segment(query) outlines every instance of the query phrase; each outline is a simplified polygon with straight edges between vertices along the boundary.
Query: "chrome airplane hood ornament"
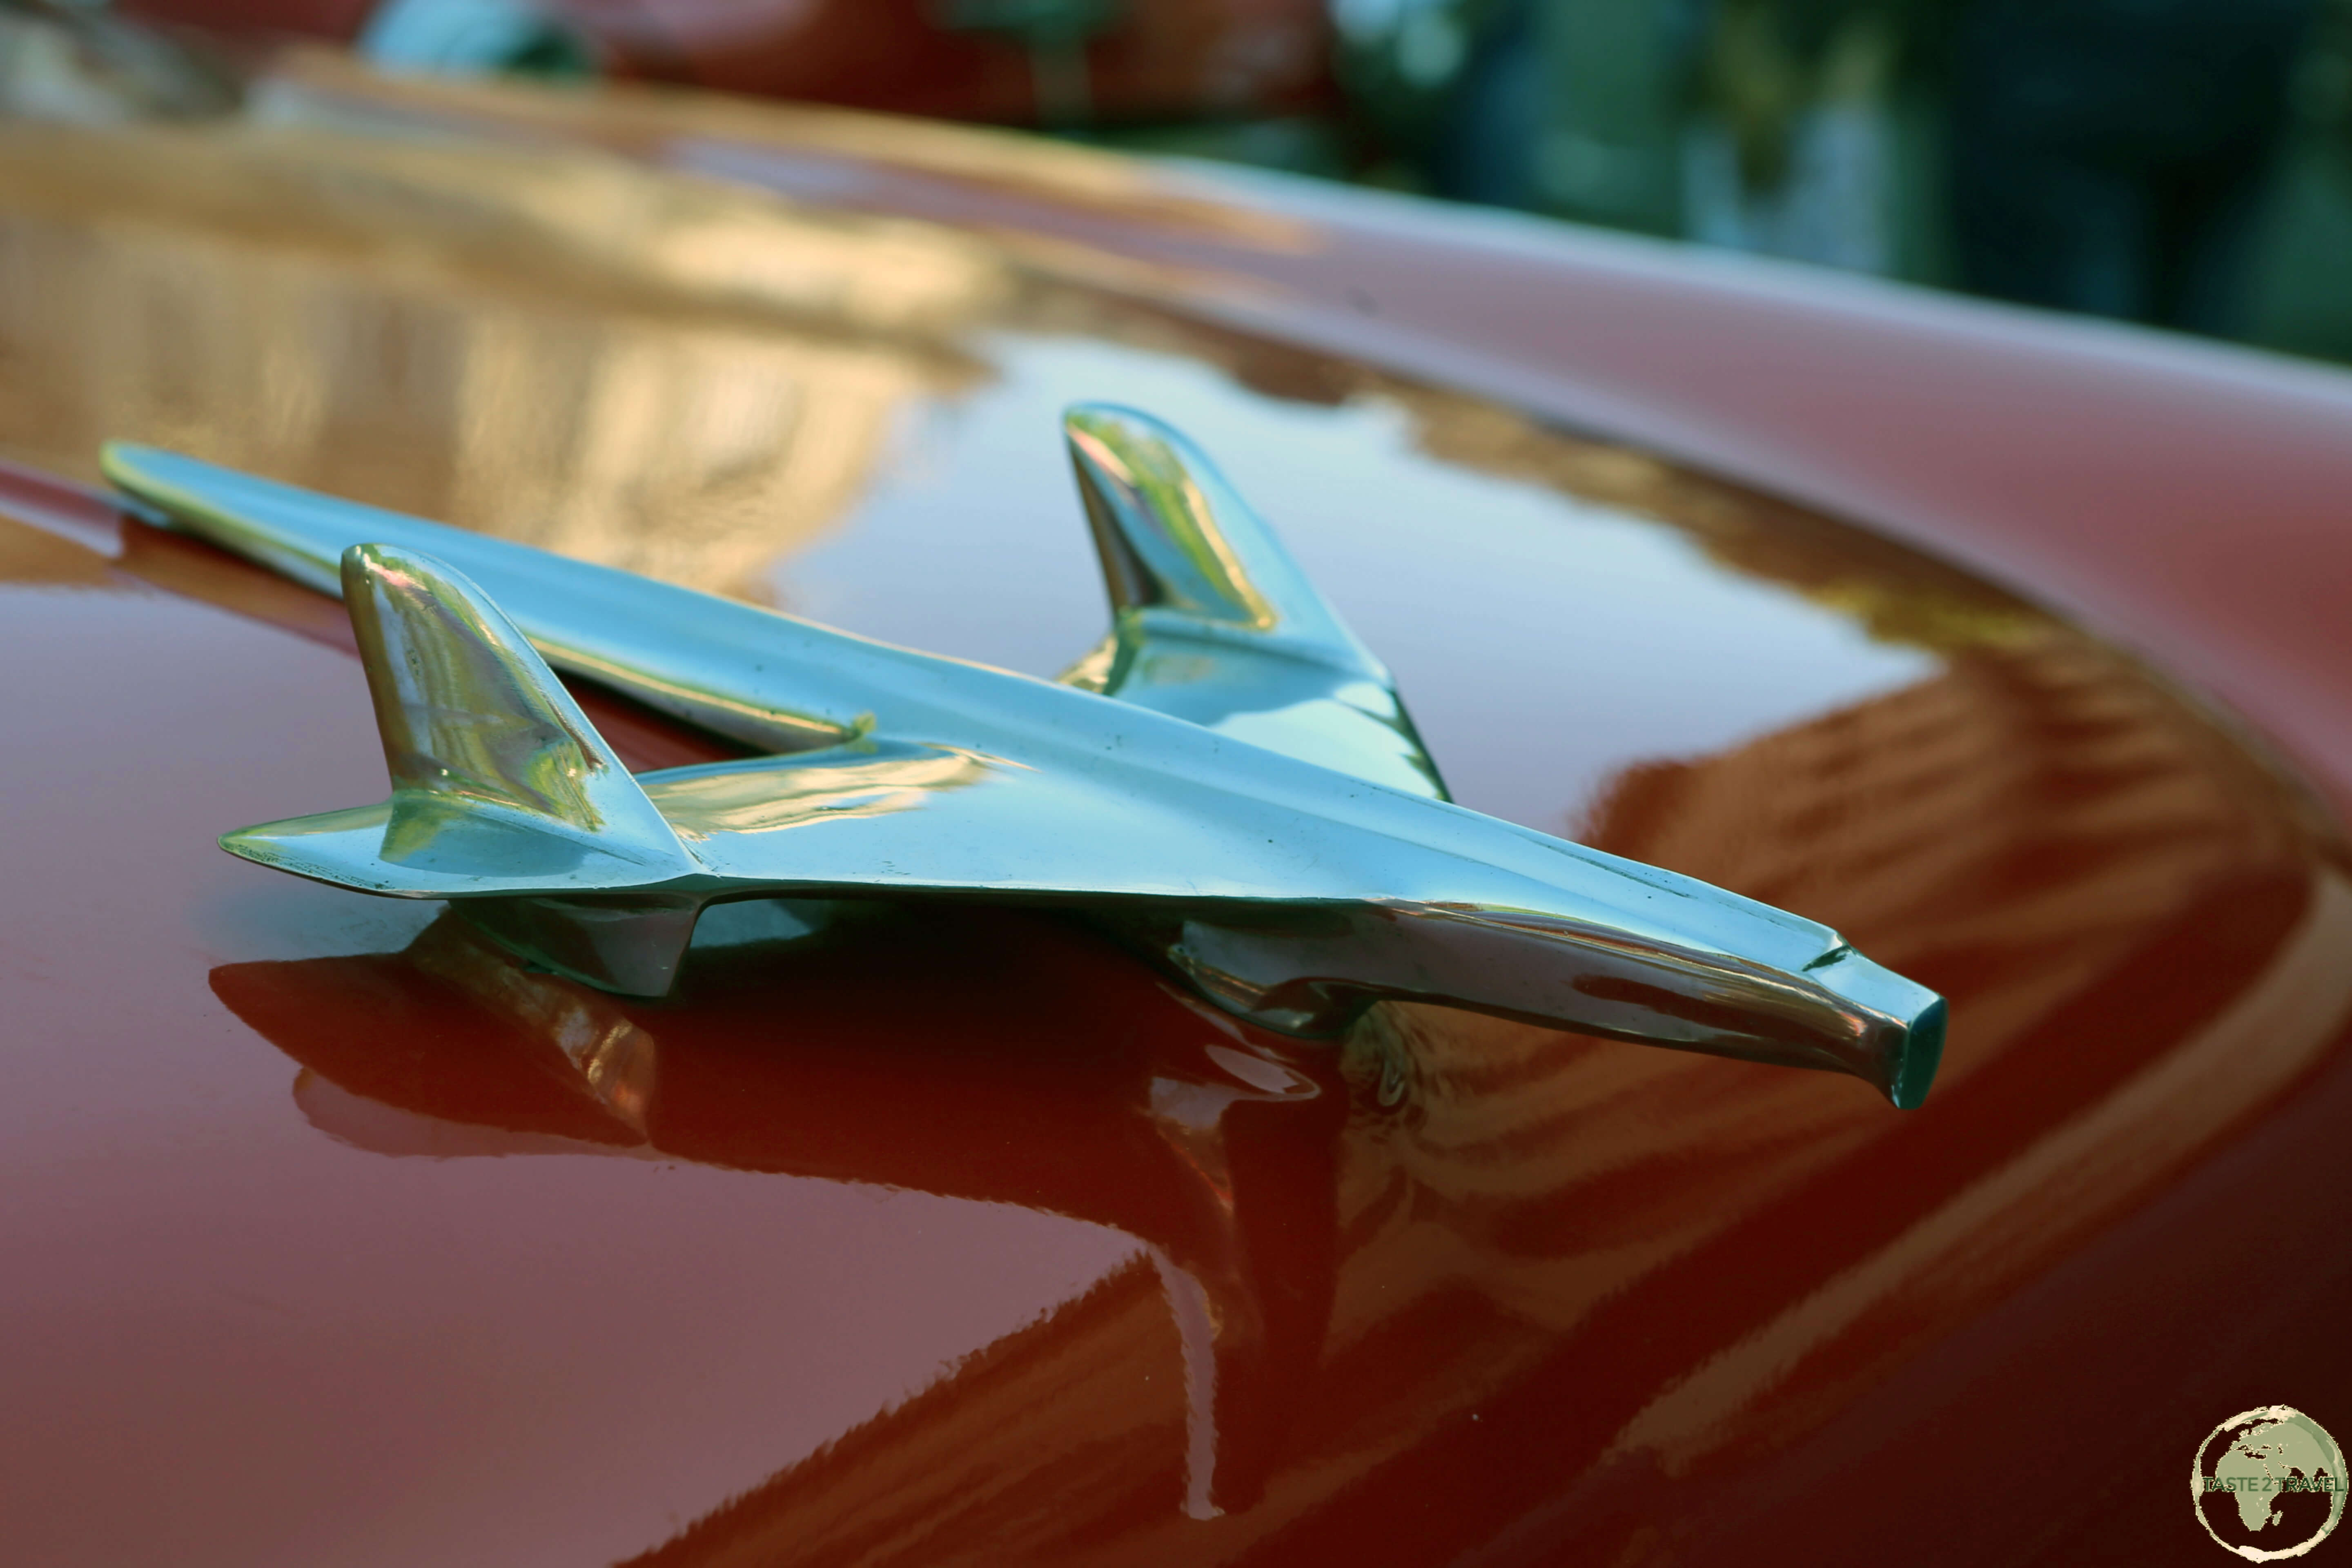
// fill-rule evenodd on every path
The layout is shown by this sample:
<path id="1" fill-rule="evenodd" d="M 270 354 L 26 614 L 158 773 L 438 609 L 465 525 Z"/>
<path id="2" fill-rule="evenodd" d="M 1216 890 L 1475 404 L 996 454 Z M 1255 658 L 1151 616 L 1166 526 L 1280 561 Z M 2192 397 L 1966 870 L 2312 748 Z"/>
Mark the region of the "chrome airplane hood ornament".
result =
<path id="1" fill-rule="evenodd" d="M 1906 1108 L 1926 1095 L 1940 1052 L 1945 1006 L 1933 993 L 1867 961 L 1828 928 L 1670 872 L 1627 861 L 1451 805 L 1384 668 L 1344 626 L 1263 523 L 1183 437 L 1143 414 L 1091 405 L 1066 416 L 1069 447 L 1114 605 L 1112 635 L 1057 684 L 884 645 L 766 610 L 253 478 L 152 448 L 110 447 L 108 476 L 166 521 L 347 602 L 373 698 L 393 785 L 389 801 L 235 831 L 223 846 L 256 862 L 366 893 L 447 900 L 513 950 L 599 987 L 645 995 L 669 990 L 705 906 L 744 898 L 954 898 L 1082 910 L 1227 1010 L 1287 1033 L 1329 1033 L 1381 997 L 1424 1000 L 1641 1042 L 1857 1075 Z M 632 776 L 555 677 L 551 664 L 757 750 L 759 757 Z"/>

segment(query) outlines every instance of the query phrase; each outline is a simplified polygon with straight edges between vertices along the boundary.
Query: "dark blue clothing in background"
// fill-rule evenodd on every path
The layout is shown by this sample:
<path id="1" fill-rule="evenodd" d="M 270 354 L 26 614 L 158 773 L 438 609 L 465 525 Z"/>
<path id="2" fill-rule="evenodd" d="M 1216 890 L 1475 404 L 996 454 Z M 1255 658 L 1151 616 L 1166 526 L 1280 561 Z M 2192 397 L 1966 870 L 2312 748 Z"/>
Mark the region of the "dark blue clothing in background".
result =
<path id="1" fill-rule="evenodd" d="M 1955 236 L 1964 286 L 1973 291 L 2020 301 L 2220 333 L 2237 327 L 2261 187 L 2283 134 L 2288 79 L 2315 10 L 2314 0 L 1973 0 L 1952 19 L 1948 114 Z"/>

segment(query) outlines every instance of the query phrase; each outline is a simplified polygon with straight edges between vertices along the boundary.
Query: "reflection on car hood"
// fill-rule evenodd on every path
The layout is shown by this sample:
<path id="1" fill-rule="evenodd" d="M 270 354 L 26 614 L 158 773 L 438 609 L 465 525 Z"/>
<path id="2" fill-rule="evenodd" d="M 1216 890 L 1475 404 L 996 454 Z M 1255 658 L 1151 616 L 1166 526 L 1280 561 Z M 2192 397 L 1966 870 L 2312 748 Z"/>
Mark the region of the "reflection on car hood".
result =
<path id="1" fill-rule="evenodd" d="M 19 1022 L 1 1134 L 12 1363 L 5 1511 L 36 1560 L 267 1563 L 1149 1560 L 1757 1559 L 1757 1542 L 1821 1542 L 1827 1557 L 1984 1562 L 2092 1540 L 2160 1556 L 2185 1519 L 2119 1507 L 2086 1522 L 2001 1514 L 2021 1424 L 2052 1407 L 2102 1411 L 2125 1467 L 2187 1458 L 2247 1367 L 2205 1331 L 2253 1268 L 2291 1328 L 2344 1306 L 2342 1276 L 2290 1266 L 2264 1196 L 2293 1176 L 2297 1236 L 2339 1222 L 2352 914 L 2336 832 L 2313 794 L 2202 702 L 2076 625 L 1898 542 L 1427 375 L 1408 375 L 1153 293 L 1050 215 L 1079 210 L 1311 260 L 1314 225 L 1161 194 L 1116 163 L 956 141 L 923 174 L 1028 203 L 1028 226 L 825 210 L 812 169 L 853 177 L 876 122 L 726 107 L 742 140 L 802 159 L 801 197 L 665 171 L 644 117 L 512 99 L 536 141 L 467 141 L 436 89 L 376 88 L 337 132 L 246 121 L 173 130 L 0 129 L 0 598 L 12 997 Z M 1050 675 L 1101 629 L 1055 416 L 1102 395 L 1153 408 L 1214 454 L 1394 672 L 1463 803 L 1820 919 L 1951 1000 L 1937 1100 L 1898 1119 L 1856 1082 L 1654 1051 L 1420 1005 L 1383 1005 L 1336 1046 L 1302 1046 L 1196 1006 L 1089 936 L 1030 915 L 889 911 L 831 924 L 780 905 L 709 931 L 675 1002 L 627 1002 L 521 968 L 422 913 L 251 872 L 210 847 L 223 828 L 381 794 L 356 665 L 333 605 L 82 495 L 102 438 L 135 440 L 1010 668 Z M 718 759 L 726 748 L 589 692 L 595 724 L 636 768 Z"/>

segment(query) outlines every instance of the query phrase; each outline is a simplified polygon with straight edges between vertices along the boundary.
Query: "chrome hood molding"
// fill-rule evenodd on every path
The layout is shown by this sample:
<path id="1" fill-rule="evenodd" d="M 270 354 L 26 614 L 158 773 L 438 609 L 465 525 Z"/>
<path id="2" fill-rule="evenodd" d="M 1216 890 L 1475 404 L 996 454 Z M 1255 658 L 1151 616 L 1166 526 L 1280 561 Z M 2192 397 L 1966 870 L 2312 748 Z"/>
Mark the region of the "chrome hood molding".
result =
<path id="1" fill-rule="evenodd" d="M 371 894 L 446 900 L 513 950 L 594 985 L 645 995 L 671 988 L 705 906 L 740 899 L 952 898 L 1069 907 L 1108 927 L 1220 1006 L 1286 1033 L 1328 1034 L 1381 997 L 1437 1002 L 1623 1039 L 1859 1076 L 1904 1108 L 1926 1096 L 1941 1050 L 1945 1005 L 1933 993 L 1864 959 L 1829 928 L 1690 879 L 1453 805 L 1382 664 L 1347 630 L 1265 526 L 1183 437 L 1144 414 L 1089 405 L 1066 416 L 1071 455 L 1114 605 L 1111 635 L 1055 683 L 885 645 L 746 605 L 288 487 L 147 447 L 110 447 L 108 476 L 153 515 L 347 602 L 370 682 L 393 786 L 388 801 L 228 833 L 223 846 L 256 862 Z M 560 668 L 762 752 L 746 760 L 631 775 L 557 679 Z"/>

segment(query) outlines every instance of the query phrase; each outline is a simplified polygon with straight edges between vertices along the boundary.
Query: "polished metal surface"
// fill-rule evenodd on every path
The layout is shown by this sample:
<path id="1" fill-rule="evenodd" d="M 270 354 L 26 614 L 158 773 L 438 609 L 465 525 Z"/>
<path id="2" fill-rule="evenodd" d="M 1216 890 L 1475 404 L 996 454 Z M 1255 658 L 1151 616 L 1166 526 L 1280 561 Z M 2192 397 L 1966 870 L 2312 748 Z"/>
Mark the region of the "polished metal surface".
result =
<path id="1" fill-rule="evenodd" d="M 1385 668 L 1344 626 L 1262 521 L 1189 440 L 1163 425 L 1120 410 L 1081 407 L 1065 420 L 1069 449 L 1114 608 L 1111 635 L 1062 679 L 1388 786 L 1444 799 L 1447 795 Z"/>
<path id="2" fill-rule="evenodd" d="M 374 698 L 394 791 L 383 805 L 277 822 L 226 836 L 224 846 L 253 861 L 366 892 L 448 900 L 530 959 L 611 990 L 654 995 L 670 989 L 705 904 L 757 897 L 980 899 L 1082 909 L 1236 1015 L 1288 1033 L 1330 1034 L 1383 997 L 1428 1001 L 1684 1049 L 1853 1073 L 1906 1108 L 1924 1098 L 1941 1050 L 1944 1005 L 1933 993 L 1864 960 L 1831 929 L 1680 876 L 1495 820 L 1448 803 L 1383 668 L 1349 633 L 1266 528 L 1183 437 L 1143 414 L 1092 405 L 1071 412 L 1066 430 L 1115 605 L 1113 637 L 1060 685 L 887 646 L 759 609 L 254 479 L 165 452 L 118 446 L 106 458 L 114 482 L 174 522 L 348 602 Z M 551 671 L 549 662 L 769 754 L 630 777 Z"/>

